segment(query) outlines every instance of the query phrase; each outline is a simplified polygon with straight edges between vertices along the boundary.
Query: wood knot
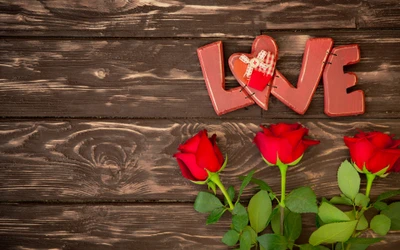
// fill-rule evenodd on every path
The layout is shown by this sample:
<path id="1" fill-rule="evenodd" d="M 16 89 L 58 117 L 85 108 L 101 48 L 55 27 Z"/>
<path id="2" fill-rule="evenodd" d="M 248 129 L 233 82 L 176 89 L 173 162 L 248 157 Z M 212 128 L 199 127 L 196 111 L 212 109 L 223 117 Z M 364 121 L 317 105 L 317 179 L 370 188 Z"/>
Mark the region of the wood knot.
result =
<path id="1" fill-rule="evenodd" d="M 19 22 L 26 22 L 26 20 L 25 16 L 21 14 L 17 14 L 16 16 L 16 20 Z"/>
<path id="2" fill-rule="evenodd" d="M 109 71 L 104 69 L 99 69 L 99 70 L 95 72 L 95 75 L 100 79 L 104 79 L 109 73 Z"/>

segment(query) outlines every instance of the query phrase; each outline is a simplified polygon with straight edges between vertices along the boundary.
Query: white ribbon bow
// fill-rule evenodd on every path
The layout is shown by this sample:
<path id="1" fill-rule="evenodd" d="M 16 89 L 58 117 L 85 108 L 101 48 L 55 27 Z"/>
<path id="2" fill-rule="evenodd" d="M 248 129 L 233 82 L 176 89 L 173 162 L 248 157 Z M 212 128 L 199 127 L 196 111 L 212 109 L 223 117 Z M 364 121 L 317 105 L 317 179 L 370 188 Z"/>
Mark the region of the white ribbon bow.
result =
<path id="1" fill-rule="evenodd" d="M 272 75 L 274 68 L 274 56 L 271 52 L 267 52 L 263 50 L 261 50 L 255 58 L 249 59 L 246 55 L 242 54 L 239 58 L 244 63 L 248 64 L 245 74 L 245 75 L 249 79 L 254 69 L 258 69 L 261 73 L 268 74 Z"/>

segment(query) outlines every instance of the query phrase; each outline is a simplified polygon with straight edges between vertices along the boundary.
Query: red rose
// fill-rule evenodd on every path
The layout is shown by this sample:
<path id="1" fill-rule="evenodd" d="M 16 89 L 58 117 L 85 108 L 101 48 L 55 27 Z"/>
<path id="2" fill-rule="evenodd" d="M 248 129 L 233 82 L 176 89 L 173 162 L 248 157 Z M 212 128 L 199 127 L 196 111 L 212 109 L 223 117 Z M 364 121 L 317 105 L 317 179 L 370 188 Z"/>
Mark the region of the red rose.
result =
<path id="1" fill-rule="evenodd" d="M 377 131 L 366 133 L 361 131 L 353 137 L 344 137 L 344 142 L 349 149 L 352 160 L 359 170 L 363 170 L 364 165 L 367 170 L 372 173 L 376 173 L 388 167 L 388 169 L 384 172 L 396 172 L 400 171 L 400 149 L 397 148 L 400 144 L 400 140 L 394 140 L 392 135 L 388 135 Z"/>
<path id="2" fill-rule="evenodd" d="M 216 143 L 216 137 L 215 133 L 212 137 L 208 138 L 207 131 L 203 130 L 197 134 L 178 147 L 179 152 L 174 155 L 180 167 L 183 176 L 188 179 L 194 181 L 204 181 L 208 178 L 208 174 L 206 169 L 211 172 L 218 172 L 221 168 L 224 162 L 224 158 Z"/>
<path id="3" fill-rule="evenodd" d="M 308 147 L 314 145 L 319 144 L 319 141 L 311 140 L 302 138 L 308 134 L 308 129 L 304 127 L 299 123 L 293 124 L 280 123 L 278 124 L 271 124 L 268 128 L 261 126 L 264 132 L 258 132 L 254 138 L 254 142 L 260 151 L 264 158 L 268 162 L 275 165 L 277 161 L 277 155 L 282 163 L 288 164 L 292 163 L 300 158 Z"/>

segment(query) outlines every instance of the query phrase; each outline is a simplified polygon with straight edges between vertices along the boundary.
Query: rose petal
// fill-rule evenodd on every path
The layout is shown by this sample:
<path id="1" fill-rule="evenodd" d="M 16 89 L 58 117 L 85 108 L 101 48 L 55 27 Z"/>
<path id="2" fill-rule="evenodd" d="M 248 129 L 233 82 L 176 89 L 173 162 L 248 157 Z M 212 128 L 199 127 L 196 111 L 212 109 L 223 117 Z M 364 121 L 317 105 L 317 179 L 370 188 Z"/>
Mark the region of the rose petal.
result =
<path id="1" fill-rule="evenodd" d="M 297 129 L 302 126 L 298 123 L 292 124 L 281 123 L 277 123 L 279 124 L 271 124 L 269 127 L 272 133 L 276 136 L 280 136 L 282 133 L 290 131 L 297 130 Z"/>
<path id="2" fill-rule="evenodd" d="M 355 162 L 359 169 L 363 170 L 362 169 L 364 165 L 371 157 L 375 152 L 377 148 L 370 142 L 369 142 L 367 138 L 354 138 L 344 137 L 345 144 L 349 147 L 350 154 L 353 161 Z"/>
<path id="3" fill-rule="evenodd" d="M 400 172 L 400 160 L 399 158 L 391 169 L 390 171 L 393 172 Z"/>
<path id="4" fill-rule="evenodd" d="M 212 172 L 216 172 L 221 168 L 222 164 L 220 164 L 218 159 L 214 152 L 214 148 L 207 136 L 206 134 L 200 137 L 200 141 L 196 154 L 196 159 L 198 166 L 202 168 L 207 169 Z"/>
<path id="5" fill-rule="evenodd" d="M 398 150 L 394 150 L 390 149 L 388 150 L 382 150 L 376 151 L 376 152 L 370 159 L 367 163 L 366 166 L 367 170 L 368 170 L 373 173 L 379 172 L 381 170 L 389 166 L 390 166 L 387 171 L 390 171 L 396 162 L 400 157 L 400 149 Z"/>
<path id="6" fill-rule="evenodd" d="M 306 134 L 308 130 L 308 129 L 302 127 L 296 130 L 290 131 L 285 132 L 280 135 L 281 138 L 286 138 L 293 148 L 297 146 L 302 139 Z"/>
<path id="7" fill-rule="evenodd" d="M 302 156 L 308 147 L 319 144 L 320 142 L 316 140 L 306 140 L 308 139 L 300 141 L 300 142 L 294 149 L 292 154 L 292 158 L 293 156 L 294 160 L 296 160 L 301 156 Z"/>
<path id="8" fill-rule="evenodd" d="M 221 165 L 221 167 L 224 162 L 224 158 L 217 144 L 216 143 L 216 134 L 213 134 L 211 138 L 210 139 L 211 143 L 213 146 L 214 152 L 217 158 L 220 165 Z"/>
<path id="9" fill-rule="evenodd" d="M 265 135 L 273 135 L 270 129 L 266 127 L 265 127 L 262 125 L 259 126 L 262 128 Z"/>
<path id="10" fill-rule="evenodd" d="M 254 142 L 265 159 L 272 164 L 276 164 L 277 160 L 277 154 L 280 160 L 284 163 L 290 163 L 294 161 L 291 156 L 292 151 L 292 147 L 287 140 L 283 138 L 279 138 L 271 136 L 267 136 L 261 132 L 258 132 L 254 138 Z"/>
<path id="11" fill-rule="evenodd" d="M 376 132 L 374 133 L 369 133 L 371 134 L 367 136 L 368 140 L 375 146 L 382 149 L 384 148 L 388 148 L 393 142 L 392 138 L 388 135 L 380 132 Z"/>
<path id="12" fill-rule="evenodd" d="M 368 136 L 370 134 L 368 133 L 367 133 L 361 130 L 357 130 L 360 131 L 353 137 L 358 138 L 363 138 Z"/>
<path id="13" fill-rule="evenodd" d="M 176 153 L 174 156 L 177 160 L 178 164 L 179 165 L 183 176 L 188 179 L 190 180 L 197 181 L 202 181 L 207 180 L 208 176 L 207 172 L 203 169 L 197 166 L 195 154 Z"/>
<path id="14" fill-rule="evenodd" d="M 302 141 L 305 145 L 310 146 L 317 145 L 321 142 L 318 140 L 313 140 L 307 139 L 303 139 Z"/>
<path id="15" fill-rule="evenodd" d="M 392 143 L 393 144 L 389 147 L 392 148 L 398 148 L 396 147 L 400 146 L 400 140 L 393 140 Z"/>
<path id="16" fill-rule="evenodd" d="M 189 139 L 183 144 L 179 145 L 178 150 L 179 150 L 184 153 L 196 153 L 198 146 L 200 142 L 200 137 L 204 134 L 208 135 L 207 134 L 207 130 L 204 129 L 204 130 L 199 131 L 196 135 Z"/>
<path id="17" fill-rule="evenodd" d="M 347 147 L 350 147 L 348 146 L 354 143 L 356 143 L 362 139 L 363 138 L 350 137 L 344 136 L 344 141 Z"/>

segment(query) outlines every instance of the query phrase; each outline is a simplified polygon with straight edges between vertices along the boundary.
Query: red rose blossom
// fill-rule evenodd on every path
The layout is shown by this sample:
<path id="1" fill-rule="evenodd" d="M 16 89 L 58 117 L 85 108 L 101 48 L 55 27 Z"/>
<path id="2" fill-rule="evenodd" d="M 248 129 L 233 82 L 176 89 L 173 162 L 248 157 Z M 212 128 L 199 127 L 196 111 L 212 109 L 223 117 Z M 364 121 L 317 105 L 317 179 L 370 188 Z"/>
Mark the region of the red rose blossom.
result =
<path id="1" fill-rule="evenodd" d="M 213 136 L 208 139 L 207 130 L 202 130 L 197 134 L 193 137 L 189 139 L 183 144 L 178 147 L 179 152 L 174 155 L 180 167 L 183 176 L 188 179 L 194 181 L 204 181 L 208 178 L 208 174 L 206 169 L 211 172 L 218 172 L 221 168 L 224 162 L 224 158 L 221 152 L 216 143 L 216 135 L 211 135 Z"/>
<path id="2" fill-rule="evenodd" d="M 393 139 L 393 135 L 389 135 L 376 131 L 366 133 L 361 131 L 353 137 L 344 137 L 344 142 L 349 149 L 352 160 L 354 162 L 358 169 L 362 171 L 364 166 L 370 173 L 376 173 L 388 167 L 385 173 L 392 172 L 396 172 L 400 171 L 400 149 L 397 148 L 400 144 L 400 140 Z"/>
<path id="3" fill-rule="evenodd" d="M 292 163 L 301 157 L 309 146 L 319 144 L 319 141 L 315 140 L 304 139 L 303 137 L 308 134 L 308 129 L 304 127 L 299 123 L 293 124 L 280 123 L 278 124 L 271 124 L 268 128 L 261 126 L 264 132 L 258 132 L 254 138 L 254 142 L 260 151 L 264 158 L 266 160 L 270 163 L 275 165 L 277 161 L 277 155 L 280 161 L 285 164 L 289 164 Z"/>

